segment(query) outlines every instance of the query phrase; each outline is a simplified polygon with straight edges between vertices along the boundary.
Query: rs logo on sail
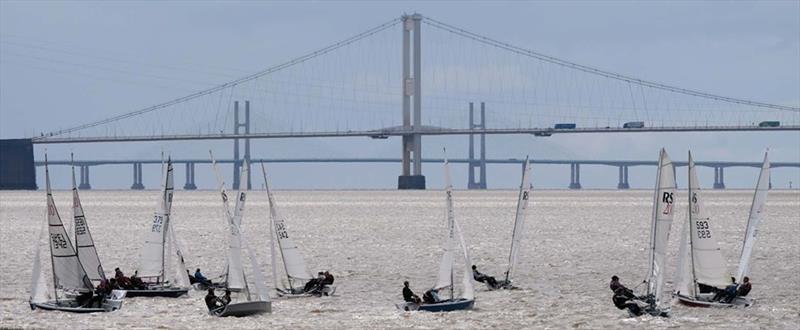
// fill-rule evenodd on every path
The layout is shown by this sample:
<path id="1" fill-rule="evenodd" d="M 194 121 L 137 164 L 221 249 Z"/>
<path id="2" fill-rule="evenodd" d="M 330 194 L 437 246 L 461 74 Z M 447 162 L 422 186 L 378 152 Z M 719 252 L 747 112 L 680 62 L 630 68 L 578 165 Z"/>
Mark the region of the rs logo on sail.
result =
<path id="1" fill-rule="evenodd" d="M 664 203 L 665 207 L 662 213 L 665 215 L 669 215 L 671 213 L 673 204 L 673 194 L 675 193 L 668 192 L 664 192 L 662 198 L 662 203 Z"/>

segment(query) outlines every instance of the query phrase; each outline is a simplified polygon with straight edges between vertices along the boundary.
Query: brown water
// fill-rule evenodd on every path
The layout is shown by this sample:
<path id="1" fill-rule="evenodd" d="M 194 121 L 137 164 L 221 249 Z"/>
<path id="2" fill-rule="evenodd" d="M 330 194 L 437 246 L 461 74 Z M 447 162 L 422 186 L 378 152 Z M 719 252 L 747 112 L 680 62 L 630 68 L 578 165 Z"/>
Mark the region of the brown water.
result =
<path id="1" fill-rule="evenodd" d="M 291 233 L 300 244 L 311 271 L 330 270 L 336 277 L 337 295 L 333 297 L 273 300 L 273 313 L 256 317 L 222 319 L 207 315 L 200 291 L 183 298 L 128 298 L 120 311 L 87 315 L 29 310 L 28 301 L 34 242 L 44 219 L 45 201 L 44 192 L 0 192 L 0 262 L 0 327 L 145 328 L 400 328 L 496 328 L 547 327 L 551 328 L 688 327 L 717 328 L 800 328 L 800 192 L 771 191 L 755 251 L 752 272 L 754 306 L 744 309 L 702 309 L 673 305 L 671 318 L 630 318 L 611 304 L 608 277 L 617 274 L 632 288 L 644 278 L 652 198 L 650 191 L 536 191 L 530 209 L 515 283 L 524 290 L 490 292 L 477 282 L 475 310 L 440 314 L 421 312 L 399 312 L 393 305 L 401 300 L 402 281 L 407 279 L 418 294 L 435 283 L 444 224 L 444 194 L 440 191 L 310 191 L 276 192 L 276 197 Z M 87 218 L 107 273 L 117 266 L 131 273 L 137 264 L 143 231 L 151 219 L 158 193 L 153 191 L 82 191 Z M 455 191 L 455 214 L 461 225 L 474 263 L 484 272 L 499 275 L 506 265 L 516 199 L 516 191 Z M 218 274 L 224 265 L 225 228 L 222 224 L 218 194 L 210 191 L 177 192 L 173 206 L 173 219 L 189 268 L 201 267 L 207 275 Z M 708 191 L 706 204 L 731 272 L 735 271 L 752 191 Z M 266 195 L 262 192 L 252 192 L 243 221 L 272 288 L 269 258 Z M 671 237 L 667 290 L 671 288 L 680 226 L 686 220 L 681 196 Z M 60 190 L 54 194 L 65 222 L 71 221 L 70 192 Z M 48 249 L 43 249 L 43 262 L 49 282 Z"/>

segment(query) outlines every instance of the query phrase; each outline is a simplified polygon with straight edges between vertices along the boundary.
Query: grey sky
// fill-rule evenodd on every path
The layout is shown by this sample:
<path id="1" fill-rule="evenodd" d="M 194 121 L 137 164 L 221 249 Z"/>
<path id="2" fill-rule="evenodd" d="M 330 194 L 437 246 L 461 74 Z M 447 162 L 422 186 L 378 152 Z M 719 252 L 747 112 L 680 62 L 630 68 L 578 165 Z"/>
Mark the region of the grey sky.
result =
<path id="1" fill-rule="evenodd" d="M 632 76 L 722 95 L 793 106 L 800 106 L 800 2 L 669 2 L 647 3 L 619 2 L 400 2 L 378 3 L 348 2 L 28 2 L 2 1 L 0 5 L 0 138 L 24 137 L 116 115 L 179 97 L 282 62 L 382 23 L 403 13 L 417 12 L 459 27 L 546 54 Z M 664 145 L 675 160 L 684 160 L 689 148 L 698 160 L 760 161 L 764 147 L 770 147 L 773 161 L 800 161 L 800 132 L 782 133 L 735 133 L 577 135 L 538 139 L 527 136 L 488 137 L 488 156 L 500 158 L 522 158 L 526 153 L 538 158 L 655 159 L 659 148 Z M 270 167 L 277 188 L 394 188 L 400 165 L 276 165 Z M 328 156 L 343 157 L 399 157 L 400 141 L 396 139 L 376 141 L 362 139 L 254 141 L 254 157 Z M 58 145 L 47 147 L 52 158 L 64 159 L 73 150 L 78 158 L 158 158 L 163 149 L 178 158 L 205 158 L 209 147 L 220 157 L 230 157 L 230 142 Z M 466 157 L 466 137 L 424 138 L 424 155 L 438 158 L 446 145 L 450 157 Z M 92 183 L 96 188 L 130 186 L 130 168 L 104 167 L 92 169 Z M 566 187 L 569 179 L 569 167 L 535 166 L 534 183 L 543 187 Z M 616 167 L 582 167 L 582 183 L 587 187 L 611 187 L 616 185 Z M 500 188 L 518 185 L 518 167 L 489 167 L 489 187 Z M 727 186 L 747 188 L 755 183 L 756 169 L 734 169 L 726 171 Z M 779 169 L 773 172 L 774 184 L 784 188 L 790 180 L 800 186 L 800 169 Z M 652 186 L 653 168 L 632 168 L 631 182 L 634 187 Z M 320 66 L 287 74 L 287 79 L 310 81 L 335 72 L 319 73 Z M 431 164 L 424 167 L 430 187 L 441 187 L 441 166 Z M 392 40 L 355 47 L 353 53 L 373 47 L 397 47 L 398 28 L 388 32 Z M 207 168 L 197 168 L 198 184 L 211 188 L 213 177 Z M 156 187 L 157 167 L 145 168 L 145 186 Z M 54 182 L 63 188 L 70 181 L 64 169 L 55 169 Z M 465 186 L 466 169 L 457 167 L 454 172 L 456 186 Z M 712 171 L 700 170 L 705 185 L 711 185 Z M 423 25 L 423 38 L 438 36 Z M 366 55 L 344 54 L 332 61 Z M 44 147 L 36 147 L 36 157 L 40 159 Z M 506 118 L 489 117 L 490 124 Z M 363 62 L 364 67 L 382 62 Z M 400 62 L 390 68 L 399 72 Z M 516 58 L 498 64 L 513 64 Z"/>

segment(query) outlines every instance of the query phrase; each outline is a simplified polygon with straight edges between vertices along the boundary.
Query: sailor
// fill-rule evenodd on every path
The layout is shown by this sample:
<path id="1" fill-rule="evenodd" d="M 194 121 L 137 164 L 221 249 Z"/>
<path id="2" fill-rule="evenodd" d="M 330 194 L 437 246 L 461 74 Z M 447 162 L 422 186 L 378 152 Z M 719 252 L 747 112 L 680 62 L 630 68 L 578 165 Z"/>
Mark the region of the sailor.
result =
<path id="1" fill-rule="evenodd" d="M 731 277 L 732 283 L 727 286 L 724 290 L 718 291 L 715 295 L 713 299 L 714 301 L 718 301 L 724 303 L 728 303 L 734 299 L 736 295 L 738 286 L 736 282 L 735 277 Z"/>
<path id="2" fill-rule="evenodd" d="M 197 282 L 210 287 L 211 285 L 212 287 L 212 282 L 205 277 L 201 272 L 200 268 L 197 268 L 195 273 L 194 276 L 194 277 L 196 281 Z"/>
<path id="3" fill-rule="evenodd" d="M 221 300 L 215 295 L 214 290 L 213 288 L 209 288 L 208 291 L 207 295 L 205 297 L 205 302 L 209 311 L 212 311 L 223 305 Z"/>
<path id="4" fill-rule="evenodd" d="M 308 281 L 304 287 L 304 292 L 311 293 L 315 292 L 319 289 L 321 288 L 322 283 L 325 278 L 324 273 L 322 272 L 318 272 L 318 276 Z"/>
<path id="5" fill-rule="evenodd" d="M 228 305 L 231 301 L 231 293 L 230 289 L 226 289 L 224 295 L 220 300 L 223 306 Z"/>
<path id="6" fill-rule="evenodd" d="M 131 289 L 131 283 L 129 278 L 125 276 L 123 272 L 121 271 L 119 267 L 115 268 L 115 278 L 118 286 L 123 289 Z"/>
<path id="7" fill-rule="evenodd" d="M 632 314 L 630 315 L 638 316 L 642 314 L 642 310 L 635 302 L 631 301 L 633 298 L 631 293 L 630 295 L 630 290 L 623 286 L 619 286 L 614 292 L 612 299 L 612 301 L 617 308 L 622 310 L 626 309 Z"/>
<path id="8" fill-rule="evenodd" d="M 417 295 L 413 293 L 409 286 L 409 282 L 408 281 L 404 281 L 404 287 L 402 291 L 404 301 L 413 303 L 420 304 L 421 300 Z"/>
<path id="9" fill-rule="evenodd" d="M 130 278 L 130 283 L 132 288 L 141 290 L 146 289 L 146 285 L 143 282 L 138 276 L 138 270 L 134 272 L 134 273 Z"/>
<path id="10" fill-rule="evenodd" d="M 744 277 L 743 278 L 743 282 L 739 287 L 737 291 L 737 296 L 741 296 L 743 297 L 748 295 L 752 288 L 751 283 L 749 279 L 750 278 L 746 276 Z"/>
<path id="11" fill-rule="evenodd" d="M 492 288 L 496 288 L 498 285 L 496 280 L 494 277 L 483 274 L 478 271 L 476 265 L 472 265 L 473 278 L 477 281 L 482 283 L 486 283 L 488 285 Z"/>
<path id="12" fill-rule="evenodd" d="M 611 278 L 611 282 L 610 282 L 609 286 L 612 292 L 616 294 L 617 290 L 622 289 L 622 293 L 629 299 L 636 297 L 633 293 L 633 291 L 629 289 L 619 282 L 619 277 L 615 275 L 614 274 Z"/>
<path id="13" fill-rule="evenodd" d="M 332 285 L 334 282 L 334 276 L 327 271 L 323 272 L 324 278 L 321 283 L 323 286 L 328 285 Z"/>
<path id="14" fill-rule="evenodd" d="M 438 291 L 436 289 L 432 288 L 427 291 L 423 294 L 423 302 L 427 304 L 432 304 L 436 303 L 440 301 L 440 299 L 438 295 Z"/>

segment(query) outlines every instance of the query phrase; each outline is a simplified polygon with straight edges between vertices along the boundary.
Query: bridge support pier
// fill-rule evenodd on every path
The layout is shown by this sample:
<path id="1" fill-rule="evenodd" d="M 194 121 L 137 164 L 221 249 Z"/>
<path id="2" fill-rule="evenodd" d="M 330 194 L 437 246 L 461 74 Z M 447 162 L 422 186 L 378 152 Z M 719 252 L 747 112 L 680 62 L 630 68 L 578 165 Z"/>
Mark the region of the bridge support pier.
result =
<path id="1" fill-rule="evenodd" d="M 184 186 L 184 190 L 195 190 L 198 188 L 195 184 L 195 164 L 191 162 L 187 162 L 186 165 L 186 182 Z"/>
<path id="2" fill-rule="evenodd" d="M 713 188 L 716 189 L 725 189 L 724 178 L 724 167 L 716 167 L 714 168 L 715 176 Z"/>
<path id="3" fill-rule="evenodd" d="M 630 188 L 628 180 L 628 166 L 619 166 L 619 176 L 618 189 L 628 189 Z"/>
<path id="4" fill-rule="evenodd" d="M 403 129 L 408 130 L 416 130 L 421 128 L 421 25 L 422 15 L 415 14 L 410 16 L 403 16 L 402 42 L 403 80 Z M 402 137 L 402 175 L 398 177 L 398 189 L 426 189 L 425 176 L 421 172 L 422 162 L 421 134 L 407 134 Z M 413 77 L 411 73 L 411 60 L 413 54 Z M 413 95 L 413 127 L 411 113 L 412 101 Z M 413 153 L 413 175 L 411 175 L 412 155 Z M 411 34 L 413 30 L 413 49 L 412 51 Z"/>
<path id="5" fill-rule="evenodd" d="M 79 189 L 84 190 L 90 190 L 91 186 L 89 180 L 89 166 L 87 165 L 84 165 L 80 166 L 80 180 Z"/>
<path id="6" fill-rule="evenodd" d="M 134 163 L 133 166 L 133 183 L 131 187 L 132 190 L 142 190 L 145 188 L 142 182 L 142 163 Z"/>
<path id="7" fill-rule="evenodd" d="M 569 189 L 580 189 L 582 188 L 580 182 L 580 164 L 578 163 L 572 163 L 570 164 L 571 168 L 571 179 L 569 187 Z"/>
<path id="8" fill-rule="evenodd" d="M 469 134 L 469 141 L 468 176 L 468 189 L 487 189 L 486 176 L 486 157 L 485 134 L 480 134 L 480 161 L 476 160 L 475 157 L 474 134 Z M 469 104 L 469 125 L 470 129 L 480 128 L 485 130 L 485 103 L 481 101 L 480 124 L 475 124 L 474 119 L 474 105 L 471 101 Z M 476 182 L 475 173 L 475 168 L 479 168 L 479 178 Z"/>

